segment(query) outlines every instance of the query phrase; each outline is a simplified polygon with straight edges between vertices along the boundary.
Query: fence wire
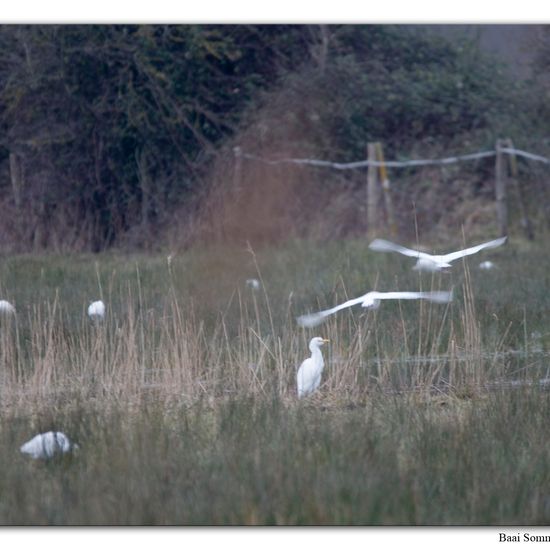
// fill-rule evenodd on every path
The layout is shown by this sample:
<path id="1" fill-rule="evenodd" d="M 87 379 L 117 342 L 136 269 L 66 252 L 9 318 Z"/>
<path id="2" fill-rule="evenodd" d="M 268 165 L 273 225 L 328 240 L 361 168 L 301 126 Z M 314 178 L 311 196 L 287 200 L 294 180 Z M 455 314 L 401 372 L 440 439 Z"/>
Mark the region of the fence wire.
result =
<path id="1" fill-rule="evenodd" d="M 379 167 L 384 166 L 394 168 L 415 167 L 413 166 L 447 165 L 467 161 L 493 157 L 498 153 L 495 150 L 479 152 L 436 159 L 416 159 L 404 161 L 391 160 L 387 161 L 364 160 L 346 163 L 340 163 L 318 159 L 296 158 L 269 159 L 253 154 L 242 152 L 239 148 L 235 148 L 235 154 L 244 158 L 252 160 L 256 160 L 266 164 L 274 165 L 281 164 L 292 164 L 313 166 L 331 168 L 339 170 L 350 170 L 363 168 L 371 166 Z M 498 150 L 503 153 L 514 156 L 523 157 L 531 160 L 550 164 L 550 158 L 518 149 L 506 147 Z"/>

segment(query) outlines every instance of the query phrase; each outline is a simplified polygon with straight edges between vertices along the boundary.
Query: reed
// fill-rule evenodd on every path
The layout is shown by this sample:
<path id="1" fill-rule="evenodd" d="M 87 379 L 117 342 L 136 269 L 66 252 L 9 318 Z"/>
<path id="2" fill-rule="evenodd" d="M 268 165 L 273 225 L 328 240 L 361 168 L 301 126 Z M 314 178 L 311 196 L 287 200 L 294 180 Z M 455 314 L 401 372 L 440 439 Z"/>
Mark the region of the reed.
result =
<path id="1" fill-rule="evenodd" d="M 77 316 L 74 305 L 66 302 L 59 287 L 46 299 L 32 303 L 15 317 L 2 319 L 2 384 L 0 390 L 3 409 L 49 405 L 59 399 L 100 399 L 132 402 L 150 396 L 165 403 L 175 399 L 190 404 L 206 396 L 214 399 L 229 395 L 277 396 L 285 400 L 295 397 L 295 370 L 307 354 L 307 342 L 318 332 L 332 340 L 325 352 L 327 360 L 320 395 L 329 400 L 365 402 L 371 392 L 448 392 L 459 394 L 480 391 L 490 382 L 505 377 L 509 364 L 499 360 L 510 346 L 511 324 L 490 343 L 482 336 L 489 312 L 480 313 L 474 281 L 466 261 L 450 282 L 445 274 L 432 277 L 425 289 L 440 290 L 454 286 L 455 300 L 446 306 L 422 301 L 411 303 L 384 303 L 379 310 L 346 309 L 314 329 L 300 329 L 293 318 L 306 307 L 304 295 L 270 290 L 270 280 L 262 273 L 263 267 L 254 252 L 249 250 L 252 268 L 262 284 L 258 292 L 238 283 L 219 303 L 212 304 L 213 295 L 200 302 L 206 290 L 192 298 L 190 289 L 181 290 L 180 274 L 191 271 L 189 265 L 157 262 L 153 270 L 146 260 L 124 269 L 110 266 L 109 272 L 93 268 L 98 287 L 93 296 L 103 296 L 109 307 L 104 323 L 93 323 L 86 317 L 84 301 Z M 354 296 L 340 274 L 330 289 L 307 306 L 311 311 Z M 392 288 L 411 288 L 417 275 L 405 273 L 395 277 Z M 515 332 L 524 339 L 527 328 L 525 317 L 514 321 L 522 327 Z M 377 288 L 385 274 L 379 270 L 372 285 Z M 313 280 L 313 287 L 328 286 L 328 280 Z M 43 298 L 46 293 L 39 285 L 35 294 Z M 214 295 L 226 283 L 211 288 Z M 161 300 L 158 284 L 164 286 Z M 78 292 L 74 287 L 68 295 L 74 296 Z M 300 269 L 309 269 L 308 261 Z M 423 280 L 415 283 L 422 288 Z"/>

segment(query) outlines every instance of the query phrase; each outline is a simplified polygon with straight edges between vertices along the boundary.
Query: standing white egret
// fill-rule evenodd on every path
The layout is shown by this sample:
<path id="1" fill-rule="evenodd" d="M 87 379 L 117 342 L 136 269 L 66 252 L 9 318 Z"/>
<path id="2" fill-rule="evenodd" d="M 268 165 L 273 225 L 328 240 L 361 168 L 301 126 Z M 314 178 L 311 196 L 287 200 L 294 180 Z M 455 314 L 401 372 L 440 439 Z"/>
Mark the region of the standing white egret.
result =
<path id="1" fill-rule="evenodd" d="M 90 304 L 88 308 L 88 315 L 92 320 L 97 321 L 103 320 L 105 316 L 105 306 L 104 301 L 100 300 L 99 301 L 95 301 Z"/>
<path id="2" fill-rule="evenodd" d="M 49 432 L 37 435 L 20 447 L 21 452 L 29 455 L 35 459 L 46 459 L 51 458 L 58 454 L 68 453 L 74 449 L 78 449 L 78 445 L 71 442 L 63 432 Z"/>
<path id="3" fill-rule="evenodd" d="M 443 255 L 433 255 L 423 252 L 410 249 L 404 247 L 382 239 L 375 239 L 369 246 L 370 249 L 377 251 L 391 251 L 398 252 L 407 256 L 417 258 L 417 262 L 413 268 L 414 270 L 435 271 L 440 271 L 451 267 L 451 262 L 462 257 L 474 254 L 486 248 L 493 248 L 503 245 L 507 238 L 506 236 L 462 250 Z"/>
<path id="4" fill-rule="evenodd" d="M 484 261 L 479 264 L 479 269 L 484 270 L 490 270 L 494 268 L 495 266 L 495 264 L 493 262 L 489 261 Z"/>
<path id="5" fill-rule="evenodd" d="M 16 313 L 15 307 L 9 302 L 5 300 L 0 300 L 0 314 L 7 314 L 7 315 Z"/>
<path id="6" fill-rule="evenodd" d="M 452 291 L 435 291 L 413 292 L 382 292 L 372 291 L 362 296 L 345 302 L 332 308 L 311 314 L 303 315 L 297 318 L 298 324 L 305 327 L 313 327 L 324 321 L 326 317 L 331 315 L 342 309 L 361 303 L 364 308 L 376 309 L 380 306 L 381 300 L 390 299 L 424 299 L 440 303 L 449 303 L 452 299 Z"/>
<path id="7" fill-rule="evenodd" d="M 308 345 L 311 352 L 311 356 L 303 361 L 297 373 L 297 389 L 299 398 L 306 396 L 312 393 L 320 386 L 321 376 L 324 366 L 324 362 L 320 346 L 330 341 L 319 337 L 313 337 Z"/>

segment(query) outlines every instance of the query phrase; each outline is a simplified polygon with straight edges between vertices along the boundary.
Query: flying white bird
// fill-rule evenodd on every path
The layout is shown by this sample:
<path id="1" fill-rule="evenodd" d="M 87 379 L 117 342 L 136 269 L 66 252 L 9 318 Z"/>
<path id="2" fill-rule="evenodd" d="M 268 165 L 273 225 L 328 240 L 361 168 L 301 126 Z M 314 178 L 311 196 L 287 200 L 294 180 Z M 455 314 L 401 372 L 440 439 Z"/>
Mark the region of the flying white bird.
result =
<path id="1" fill-rule="evenodd" d="M 452 267 L 449 263 L 462 257 L 474 254 L 486 248 L 493 248 L 503 245 L 507 238 L 507 236 L 484 243 L 462 250 L 443 255 L 432 255 L 427 253 L 406 248 L 388 241 L 381 239 L 375 239 L 369 246 L 370 249 L 378 251 L 394 251 L 412 257 L 417 258 L 417 262 L 413 269 L 417 270 L 432 271 L 442 271 L 443 269 Z"/>
<path id="2" fill-rule="evenodd" d="M 5 300 L 0 300 L 0 313 L 3 314 L 15 314 L 16 311 L 14 306 L 9 302 Z"/>
<path id="3" fill-rule="evenodd" d="M 330 341 L 319 337 L 313 337 L 308 345 L 311 352 L 311 356 L 303 361 L 297 372 L 297 389 L 299 398 L 306 396 L 314 392 L 320 386 L 321 376 L 324 366 L 324 362 L 320 346 Z"/>
<path id="4" fill-rule="evenodd" d="M 349 300 L 332 308 L 315 313 L 301 316 L 297 318 L 298 324 L 305 327 L 313 327 L 324 321 L 326 317 L 331 315 L 342 309 L 361 303 L 364 308 L 376 309 L 380 306 L 381 300 L 390 299 L 424 299 L 440 303 L 449 303 L 452 299 L 452 291 L 435 291 L 413 292 L 382 292 L 372 291 L 357 298 Z"/>
<path id="5" fill-rule="evenodd" d="M 51 458 L 58 454 L 62 454 L 70 452 L 74 449 L 78 449 L 78 445 L 71 442 L 63 432 L 49 432 L 37 435 L 20 447 L 21 452 L 29 455 L 35 459 L 46 459 Z"/>
<path id="6" fill-rule="evenodd" d="M 105 305 L 103 301 L 99 300 L 100 301 L 95 301 L 90 304 L 88 308 L 88 315 L 92 320 L 97 321 L 104 319 L 105 315 Z"/>

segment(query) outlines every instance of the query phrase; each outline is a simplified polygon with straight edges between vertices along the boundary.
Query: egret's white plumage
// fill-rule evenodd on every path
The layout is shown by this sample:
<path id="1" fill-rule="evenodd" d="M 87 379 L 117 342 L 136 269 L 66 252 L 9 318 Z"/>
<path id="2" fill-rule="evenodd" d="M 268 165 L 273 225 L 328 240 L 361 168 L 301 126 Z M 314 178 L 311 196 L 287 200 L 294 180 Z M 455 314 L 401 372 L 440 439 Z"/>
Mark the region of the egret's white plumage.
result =
<path id="1" fill-rule="evenodd" d="M 320 386 L 321 376 L 324 366 L 324 362 L 320 347 L 325 343 L 330 341 L 319 337 L 315 337 L 310 340 L 309 347 L 311 353 L 310 357 L 303 361 L 297 372 L 297 389 L 299 398 L 306 396 L 314 392 Z"/>
<path id="2" fill-rule="evenodd" d="M 0 313 L 3 314 L 15 314 L 16 311 L 14 306 L 9 302 L 5 300 L 0 300 Z"/>
<path id="3" fill-rule="evenodd" d="M 362 307 L 376 309 L 380 306 L 381 300 L 390 299 L 424 299 L 440 303 L 446 303 L 452 301 L 452 291 L 435 291 L 413 292 L 382 292 L 372 291 L 362 296 L 345 302 L 332 308 L 311 314 L 303 315 L 297 318 L 298 324 L 305 327 L 313 327 L 324 321 L 326 317 L 331 315 L 342 309 L 361 303 Z"/>
<path id="4" fill-rule="evenodd" d="M 49 432 L 37 435 L 20 447 L 21 452 L 29 455 L 35 459 L 46 459 L 54 457 L 57 454 L 64 454 L 78 448 L 78 445 L 72 443 L 68 437 L 63 432 Z"/>
<path id="5" fill-rule="evenodd" d="M 88 315 L 91 319 L 96 320 L 102 320 L 105 316 L 105 305 L 103 301 L 99 300 L 100 301 L 95 301 L 90 304 L 88 308 Z"/>
<path id="6" fill-rule="evenodd" d="M 261 285 L 259 280 L 254 278 L 249 278 L 251 279 L 246 279 L 246 285 L 253 290 L 259 290 Z"/>
<path id="7" fill-rule="evenodd" d="M 494 268 L 495 266 L 495 264 L 493 262 L 489 261 L 484 261 L 479 264 L 479 268 L 483 270 L 490 270 Z"/>
<path id="8" fill-rule="evenodd" d="M 502 245 L 506 241 L 507 237 L 502 237 L 497 239 L 458 251 L 443 255 L 433 255 L 423 252 L 410 249 L 382 239 L 375 239 L 369 246 L 370 249 L 383 252 L 391 251 L 398 252 L 407 256 L 417 258 L 417 262 L 413 268 L 414 270 L 435 271 L 440 271 L 451 266 L 451 262 L 465 256 L 474 254 L 484 249 L 497 247 Z"/>

